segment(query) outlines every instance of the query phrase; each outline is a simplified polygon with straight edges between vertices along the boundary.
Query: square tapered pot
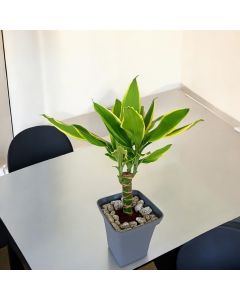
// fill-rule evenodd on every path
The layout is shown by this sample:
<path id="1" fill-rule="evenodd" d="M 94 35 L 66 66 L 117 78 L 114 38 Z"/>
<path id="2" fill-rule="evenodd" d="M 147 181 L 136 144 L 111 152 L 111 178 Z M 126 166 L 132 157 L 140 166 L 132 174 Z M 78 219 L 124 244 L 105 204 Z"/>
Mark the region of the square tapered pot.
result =
<path id="1" fill-rule="evenodd" d="M 104 219 L 107 236 L 108 245 L 113 255 L 119 266 L 124 266 L 140 259 L 146 256 L 147 254 L 152 235 L 156 225 L 159 224 L 163 217 L 163 214 L 160 209 L 143 194 L 137 190 L 133 190 L 133 196 L 137 196 L 144 201 L 144 206 L 149 206 L 152 208 L 152 212 L 159 218 L 151 222 L 148 222 L 143 225 L 139 226 L 127 231 L 116 231 L 103 213 L 101 209 L 102 205 L 109 203 L 112 201 L 121 199 L 122 193 L 115 194 L 110 196 L 99 199 L 97 202 L 99 209 Z"/>

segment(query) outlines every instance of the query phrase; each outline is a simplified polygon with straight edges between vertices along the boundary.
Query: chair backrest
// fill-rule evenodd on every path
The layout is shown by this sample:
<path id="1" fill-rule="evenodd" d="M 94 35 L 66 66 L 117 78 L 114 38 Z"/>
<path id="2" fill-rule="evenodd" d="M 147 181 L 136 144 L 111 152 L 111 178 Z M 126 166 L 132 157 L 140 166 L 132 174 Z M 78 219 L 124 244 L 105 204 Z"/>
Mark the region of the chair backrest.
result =
<path id="1" fill-rule="evenodd" d="M 178 253 L 176 265 L 177 269 L 186 270 L 240 270 L 240 224 L 233 222 L 229 222 L 197 237 L 183 245 L 180 249 Z"/>
<path id="2" fill-rule="evenodd" d="M 8 168 L 9 172 L 12 172 L 34 164 L 53 158 L 72 152 L 73 148 L 67 136 L 52 126 L 44 125 L 29 128 L 21 132 L 15 136 L 11 143 L 9 147 L 8 154 Z"/>

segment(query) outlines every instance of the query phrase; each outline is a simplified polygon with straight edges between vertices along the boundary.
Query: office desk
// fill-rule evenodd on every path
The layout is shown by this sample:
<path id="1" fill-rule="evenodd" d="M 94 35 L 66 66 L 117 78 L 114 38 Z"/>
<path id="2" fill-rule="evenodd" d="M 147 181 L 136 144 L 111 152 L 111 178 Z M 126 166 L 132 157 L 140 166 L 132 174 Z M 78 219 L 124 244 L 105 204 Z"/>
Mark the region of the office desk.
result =
<path id="1" fill-rule="evenodd" d="M 85 146 L 73 153 L 23 169 L 0 178 L 0 216 L 24 257 L 32 269 L 119 269 L 108 249 L 103 220 L 98 210 L 96 202 L 99 198 L 119 192 L 121 188 L 117 180 L 114 162 L 104 156 L 104 149 L 91 146 Z M 134 269 L 186 242 L 200 234 L 239 216 L 240 210 L 240 135 L 229 125 L 217 117 L 202 106 L 188 98 L 181 92 L 177 90 L 163 96 L 157 103 L 157 109 L 158 113 L 181 107 L 190 107 L 191 111 L 187 121 L 204 118 L 205 122 L 200 123 L 190 131 L 178 137 L 165 139 L 157 142 L 154 148 L 168 143 L 173 142 L 173 147 L 165 156 L 156 163 L 140 166 L 139 172 L 134 180 L 133 187 L 140 190 L 155 203 L 164 212 L 164 217 L 161 223 L 155 229 L 147 256 L 140 260 L 122 269 Z M 145 102 L 150 103 L 148 98 Z"/>

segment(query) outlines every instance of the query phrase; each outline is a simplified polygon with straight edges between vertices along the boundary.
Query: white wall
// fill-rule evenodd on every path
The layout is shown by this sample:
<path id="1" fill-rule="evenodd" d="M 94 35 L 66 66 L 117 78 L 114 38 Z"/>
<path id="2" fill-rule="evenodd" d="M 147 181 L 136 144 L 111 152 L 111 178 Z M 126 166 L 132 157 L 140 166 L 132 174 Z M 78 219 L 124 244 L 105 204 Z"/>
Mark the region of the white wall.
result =
<path id="1" fill-rule="evenodd" d="M 4 41 L 6 56 L 6 60 L 8 75 L 9 90 L 10 96 L 14 134 L 16 134 L 29 126 L 40 124 L 43 118 L 39 115 L 45 111 L 44 102 L 44 92 L 42 76 L 43 76 L 42 71 L 39 39 L 36 31 L 4 31 Z"/>
<path id="2" fill-rule="evenodd" d="M 185 31 L 183 35 L 183 49 L 182 80 L 183 84 L 224 112 L 236 119 L 240 121 L 240 31 Z"/>
<path id="3" fill-rule="evenodd" d="M 92 107 L 91 98 L 106 105 L 111 105 L 116 97 L 122 97 L 131 80 L 137 75 L 139 75 L 139 82 L 142 96 L 148 95 L 169 85 L 173 85 L 180 82 L 181 46 L 181 32 L 173 31 L 54 31 L 41 31 L 45 68 L 44 72 L 47 92 L 46 94 L 49 113 L 56 115 L 60 118 L 66 118 L 92 111 Z"/>
<path id="4" fill-rule="evenodd" d="M 92 111 L 91 98 L 106 105 L 111 105 L 115 97 L 121 97 L 132 78 L 138 74 L 142 97 L 176 85 L 181 82 L 221 110 L 240 121 L 240 31 L 96 31 L 4 31 L 5 47 L 9 81 L 9 86 L 15 134 L 25 128 L 44 122 L 40 114 L 44 112 L 61 119 L 69 118 Z"/>
<path id="5" fill-rule="evenodd" d="M 6 164 L 8 148 L 10 143 L 12 139 L 12 132 L 11 117 L 10 113 L 9 102 L 7 86 L 7 82 L 5 66 L 4 55 L 3 49 L 2 36 L 0 32 L 0 168 L 5 162 Z M 0 177 L 1 175 L 1 169 L 0 171 Z"/>
<path id="6" fill-rule="evenodd" d="M 106 105 L 111 105 L 116 97 L 122 97 L 125 90 L 133 77 L 139 75 L 139 83 L 142 96 L 148 95 L 154 92 L 173 87 L 180 83 L 181 75 L 181 53 L 182 31 L 176 31 L 4 31 L 10 88 L 10 95 L 13 112 L 15 134 L 25 128 L 42 122 L 40 114 L 45 112 L 61 119 L 69 118 L 92 111 L 92 105 L 91 98 Z"/>

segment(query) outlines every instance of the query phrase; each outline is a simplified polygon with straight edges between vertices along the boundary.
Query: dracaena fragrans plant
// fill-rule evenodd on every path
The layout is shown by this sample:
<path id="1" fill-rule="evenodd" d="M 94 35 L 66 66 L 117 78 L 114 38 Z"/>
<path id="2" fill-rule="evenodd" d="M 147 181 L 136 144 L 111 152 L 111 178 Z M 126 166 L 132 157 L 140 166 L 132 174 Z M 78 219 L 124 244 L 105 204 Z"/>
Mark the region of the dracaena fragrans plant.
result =
<path id="1" fill-rule="evenodd" d="M 132 202 L 133 197 L 132 192 L 132 178 L 136 175 L 139 165 L 151 163 L 156 161 L 165 153 L 169 150 L 172 144 L 168 144 L 165 146 L 152 152 L 146 150 L 147 146 L 160 139 L 174 136 L 182 133 L 188 130 L 200 121 L 202 121 L 202 119 L 178 128 L 175 127 L 185 118 L 189 111 L 189 108 L 179 109 L 175 110 L 160 116 L 154 119 L 155 98 L 151 104 L 146 113 L 141 103 L 137 79 L 134 78 L 124 96 L 122 101 L 116 99 L 112 111 L 99 104 L 94 102 L 94 109 L 101 118 L 107 129 L 110 135 L 109 140 L 105 140 L 96 134 L 77 124 L 69 125 L 55 119 L 46 115 L 43 115 L 51 124 L 64 133 L 74 138 L 85 140 L 93 145 L 106 148 L 106 156 L 115 161 L 118 172 L 118 177 L 119 181 L 122 186 L 123 208 L 123 212 L 130 215 L 133 213 Z"/>

